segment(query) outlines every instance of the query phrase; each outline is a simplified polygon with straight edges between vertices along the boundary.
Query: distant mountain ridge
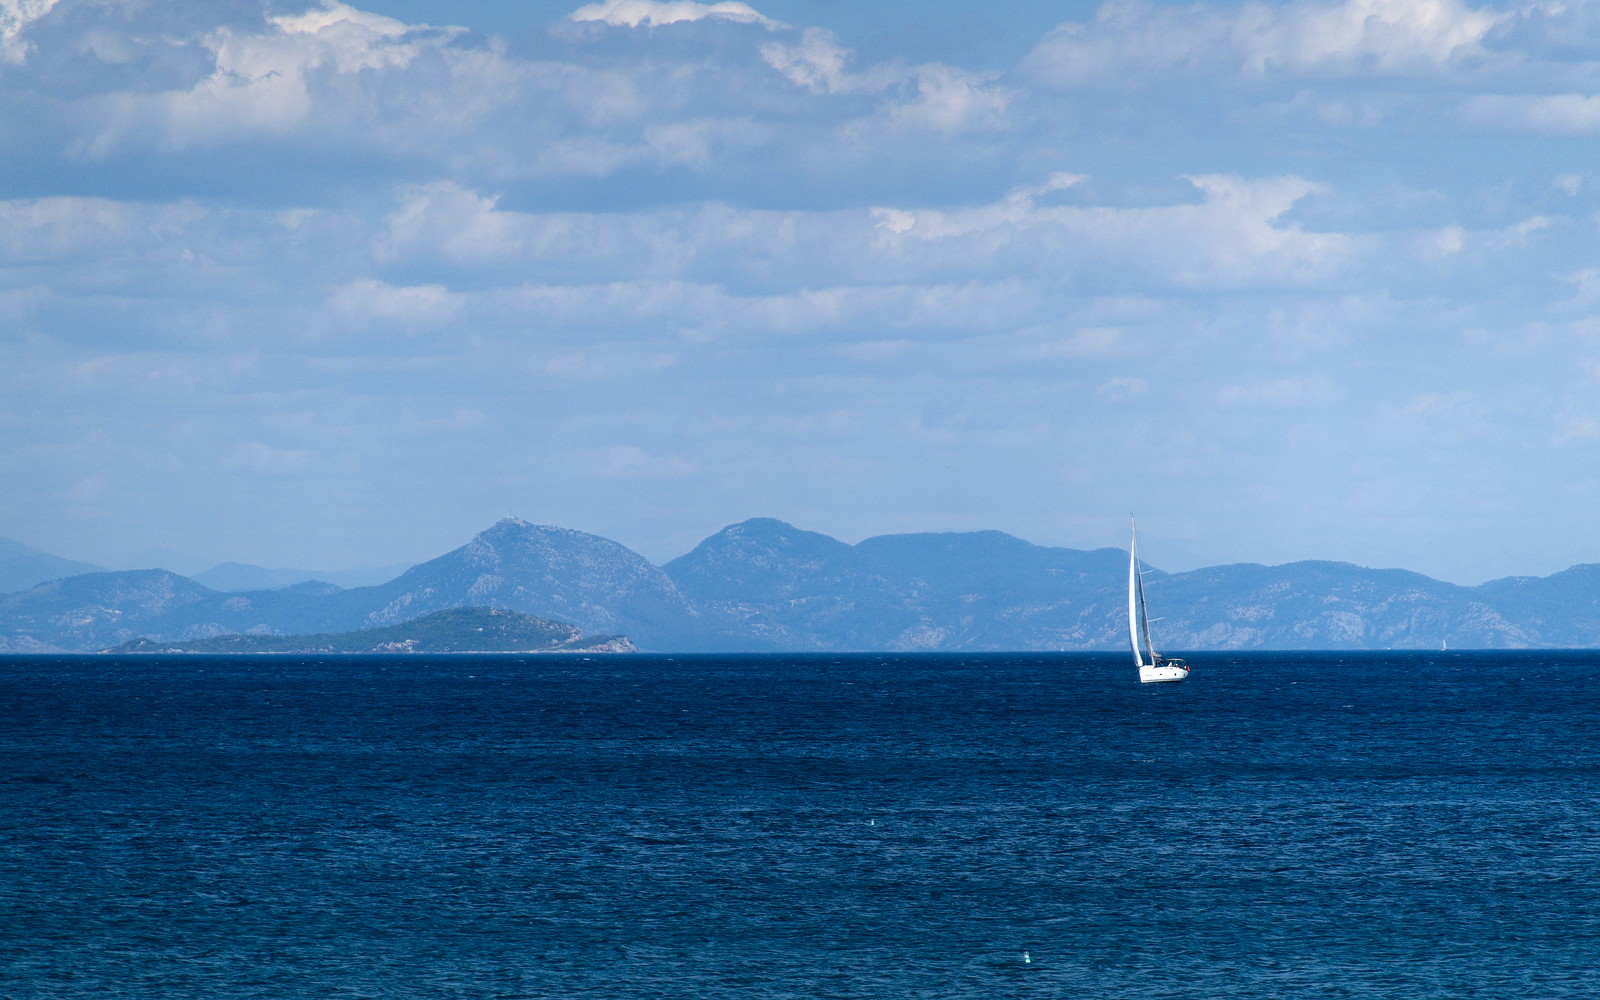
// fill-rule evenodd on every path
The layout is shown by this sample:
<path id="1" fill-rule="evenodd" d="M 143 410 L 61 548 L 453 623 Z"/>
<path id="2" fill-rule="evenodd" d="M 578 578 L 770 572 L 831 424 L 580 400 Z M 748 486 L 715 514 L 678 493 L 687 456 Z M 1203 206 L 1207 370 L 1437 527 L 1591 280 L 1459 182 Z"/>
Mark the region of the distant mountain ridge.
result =
<path id="1" fill-rule="evenodd" d="M 1087 629 L 1074 610 L 1088 595 L 1097 594 L 1126 571 L 1126 554 L 1112 548 L 1090 552 L 1039 547 L 998 531 L 877 536 L 853 546 L 770 519 L 753 519 L 726 528 L 662 569 L 710 615 L 735 622 L 760 639 L 791 649 L 1090 648 L 1104 629 Z"/>
<path id="2" fill-rule="evenodd" d="M 95 573 L 44 584 L 26 592 L 0 597 L 0 651 L 91 650 L 111 648 L 141 637 L 160 641 L 195 640 L 233 634 L 294 635 L 340 633 L 401 623 L 455 607 L 487 607 L 520 612 L 569 624 L 588 634 L 624 635 L 647 648 L 695 648 L 704 641 L 728 649 L 660 569 L 616 542 L 580 532 L 506 518 L 454 551 L 414 567 L 381 585 L 344 589 L 321 583 L 226 594 L 161 569 Z"/>
<path id="3" fill-rule="evenodd" d="M 103 567 L 55 556 L 7 538 L 0 538 L 0 594 L 25 590 L 50 580 L 89 573 L 103 571 Z"/>
<path id="4" fill-rule="evenodd" d="M 453 608 L 495 608 L 562 622 L 587 634 L 628 635 L 641 649 L 662 651 L 993 650 L 1118 650 L 1126 644 L 1126 551 L 1110 548 L 1089 551 L 1039 546 L 997 531 L 882 535 L 853 545 L 770 518 L 754 518 L 723 529 L 659 568 L 615 541 L 568 529 L 503 519 L 460 547 L 381 584 L 345 589 L 324 582 L 226 594 L 166 571 L 95 572 L 60 579 L 0 597 L 0 651 L 101 650 L 141 638 L 170 643 L 234 634 L 281 635 L 334 634 L 394 625 Z M 1465 588 L 1406 571 L 1309 561 L 1274 567 L 1240 563 L 1171 574 L 1148 570 L 1146 584 L 1163 650 L 1245 649 L 1487 648 L 1600 646 L 1600 566 L 1580 565 L 1545 578 L 1517 577 Z"/>
<path id="5" fill-rule="evenodd" d="M 621 544 L 587 533 L 506 518 L 474 537 L 467 545 L 412 568 L 386 584 L 341 592 L 336 603 L 359 613 L 361 628 L 406 621 L 426 612 L 470 604 L 520 611 L 572 624 L 587 632 L 624 633 L 642 645 L 678 647 L 698 634 L 700 616 L 661 570 Z"/>
<path id="6" fill-rule="evenodd" d="M 204 571 L 190 575 L 192 579 L 216 591 L 233 592 L 273 589 L 309 582 L 329 583 L 342 587 L 368 586 L 387 581 L 407 569 L 407 565 L 384 567 L 364 567 L 334 571 L 326 571 L 283 568 L 271 568 L 228 561 L 216 565 Z"/>

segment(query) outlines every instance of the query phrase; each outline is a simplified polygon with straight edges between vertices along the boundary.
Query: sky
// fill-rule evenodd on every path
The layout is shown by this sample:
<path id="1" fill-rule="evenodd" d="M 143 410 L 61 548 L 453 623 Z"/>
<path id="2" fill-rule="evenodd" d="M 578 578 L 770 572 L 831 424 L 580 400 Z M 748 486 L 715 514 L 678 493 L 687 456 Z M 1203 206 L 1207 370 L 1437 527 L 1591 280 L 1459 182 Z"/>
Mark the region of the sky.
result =
<path id="1" fill-rule="evenodd" d="M 880 533 L 998 529 L 1046 546 L 1125 547 L 1128 512 L 1139 515 L 1142 554 L 1161 569 L 1319 558 L 1414 570 L 1464 585 L 1600 560 L 1600 3 L 1571 0 L 1267 0 L 1062 2 L 553 0 L 0 0 L 0 534 L 60 555 L 118 566 L 155 547 L 268 566 L 330 569 L 431 559 L 505 515 L 597 533 L 662 563 L 729 523 L 766 515 L 852 542 Z"/>

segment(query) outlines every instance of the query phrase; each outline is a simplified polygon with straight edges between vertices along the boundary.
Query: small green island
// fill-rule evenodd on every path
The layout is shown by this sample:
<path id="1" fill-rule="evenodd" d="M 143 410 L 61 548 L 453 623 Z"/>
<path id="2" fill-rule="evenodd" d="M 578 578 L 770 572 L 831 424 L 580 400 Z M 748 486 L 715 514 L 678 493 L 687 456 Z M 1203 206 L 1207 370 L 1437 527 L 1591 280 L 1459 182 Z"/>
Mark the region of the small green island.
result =
<path id="1" fill-rule="evenodd" d="M 514 611 L 479 607 L 446 609 L 399 624 L 349 632 L 305 635 L 234 634 L 165 642 L 143 637 L 103 651 L 112 654 L 232 653 L 527 653 L 614 653 L 638 651 L 626 636 L 586 635 L 573 626 Z"/>

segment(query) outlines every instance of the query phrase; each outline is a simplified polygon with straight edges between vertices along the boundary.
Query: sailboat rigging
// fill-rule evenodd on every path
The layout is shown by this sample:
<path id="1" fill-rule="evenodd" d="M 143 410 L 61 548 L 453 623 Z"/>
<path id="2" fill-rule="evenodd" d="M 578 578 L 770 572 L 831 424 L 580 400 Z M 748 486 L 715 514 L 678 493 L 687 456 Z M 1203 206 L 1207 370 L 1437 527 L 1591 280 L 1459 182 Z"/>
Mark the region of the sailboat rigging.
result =
<path id="1" fill-rule="evenodd" d="M 1129 632 L 1132 652 L 1141 683 L 1177 682 L 1186 679 L 1190 669 L 1183 659 L 1163 657 L 1155 651 L 1151 638 L 1141 573 L 1138 567 L 1136 529 L 1130 516 L 1131 532 L 1128 595 Z"/>

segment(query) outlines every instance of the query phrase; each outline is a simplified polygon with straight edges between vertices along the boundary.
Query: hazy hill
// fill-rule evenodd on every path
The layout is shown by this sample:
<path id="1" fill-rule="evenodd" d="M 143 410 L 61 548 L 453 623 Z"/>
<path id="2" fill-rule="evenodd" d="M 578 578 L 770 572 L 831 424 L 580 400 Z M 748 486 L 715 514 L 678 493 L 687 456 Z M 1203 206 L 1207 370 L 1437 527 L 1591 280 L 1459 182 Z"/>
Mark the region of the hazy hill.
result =
<path id="1" fill-rule="evenodd" d="M 237 592 L 274 589 L 306 582 L 327 582 L 320 573 L 290 569 L 273 569 L 230 561 L 219 564 L 203 572 L 194 574 L 189 578 L 211 589 L 221 592 Z"/>
<path id="2" fill-rule="evenodd" d="M 564 622 L 586 633 L 624 634 L 651 648 L 696 648 L 721 641 L 661 570 L 619 544 L 589 534 L 507 519 L 487 529 L 461 548 L 414 567 L 385 584 L 342 590 L 332 584 L 306 583 L 280 588 L 224 594 L 160 569 L 80 576 L 0 599 L 0 649 L 102 649 L 142 637 L 165 641 L 235 634 L 315 634 L 351 631 L 409 621 L 437 611 L 461 607 L 496 607 Z"/>
<path id="3" fill-rule="evenodd" d="M 663 569 L 684 593 L 699 601 L 776 601 L 833 588 L 859 573 L 857 553 L 852 546 L 817 532 L 802 530 L 773 518 L 754 518 L 726 527 L 703 541 L 690 553 L 666 563 Z"/>
<path id="4" fill-rule="evenodd" d="M 664 568 L 682 591 L 710 612 L 738 623 L 752 642 L 792 649 L 988 649 L 1091 648 L 1113 641 L 1105 621 L 1084 622 L 1081 609 L 1085 601 L 1111 594 L 1126 571 L 1126 553 L 1111 548 L 1090 552 L 1037 546 L 999 531 L 891 535 L 869 538 L 854 546 L 763 517 L 727 527 Z"/>
<path id="5" fill-rule="evenodd" d="M 999 532 L 905 534 L 875 537 L 853 546 L 767 518 L 732 525 L 663 568 L 701 608 L 738 620 L 752 645 L 773 643 L 792 649 L 1114 649 L 1126 645 L 1126 551 L 1111 548 L 1088 551 L 1041 547 Z M 1158 642 L 1165 650 L 1279 648 L 1374 649 L 1390 648 L 1498 648 L 1600 645 L 1600 566 L 1578 566 L 1546 578 L 1518 578 L 1465 588 L 1404 570 L 1363 568 L 1349 563 L 1307 561 L 1272 567 L 1241 563 L 1170 575 L 1150 568 L 1145 576 Z"/>
<path id="6" fill-rule="evenodd" d="M 392 579 L 410 567 L 404 564 L 387 567 L 365 567 L 334 571 L 307 570 L 287 568 L 271 568 L 229 561 L 190 576 L 196 581 L 214 590 L 225 592 L 237 592 L 274 589 L 306 582 L 330 583 L 342 587 L 370 586 Z"/>
<path id="7" fill-rule="evenodd" d="M 1101 611 L 1100 603 L 1106 596 L 1123 593 L 1128 555 L 1117 549 L 1079 550 L 1040 546 L 998 531 L 923 533 L 879 536 L 862 541 L 856 548 L 879 573 L 901 579 L 918 597 L 919 630 L 897 636 L 895 648 L 990 649 L 1065 649 L 1115 645 L 1103 627 L 1108 617 L 1114 625 L 1117 613 Z"/>
<path id="8" fill-rule="evenodd" d="M 480 652 L 626 652 L 635 649 L 627 639 L 614 636 L 585 636 L 577 628 L 517 612 L 484 608 L 455 608 L 396 625 L 344 633 L 291 636 L 228 635 L 205 639 L 170 641 L 138 639 L 108 650 L 115 653 L 436 653 Z"/>
<path id="9" fill-rule="evenodd" d="M 1535 623 L 1506 614 L 1491 591 L 1448 584 L 1405 570 L 1369 569 L 1342 562 L 1306 561 L 1271 567 L 1244 563 L 1183 573 L 1146 575 L 1146 591 L 1154 613 L 1165 617 L 1155 628 L 1166 647 L 1199 649 L 1298 648 L 1344 649 L 1435 648 L 1446 642 L 1458 648 L 1496 648 L 1567 644 L 1543 632 Z M 1588 642 L 1600 642 L 1600 630 L 1593 630 Z"/>
<path id="10" fill-rule="evenodd" d="M 1488 582 L 1475 589 L 1490 604 L 1533 634 L 1540 636 L 1543 645 L 1582 646 L 1600 643 L 1600 564 L 1579 564 L 1547 577 L 1513 577 Z M 1467 642 L 1459 642 L 1452 635 L 1450 644 L 1465 647 Z"/>
<path id="11" fill-rule="evenodd" d="M 590 633 L 626 634 L 644 648 L 690 648 L 707 632 L 701 616 L 660 569 L 618 543 L 591 534 L 509 518 L 500 521 L 454 551 L 415 566 L 387 584 L 342 591 L 328 606 L 340 609 L 338 621 L 352 621 L 359 627 L 372 627 L 411 619 L 436 610 L 465 606 L 504 608 L 568 623 Z"/>
<path id="12" fill-rule="evenodd" d="M 854 547 L 815 532 L 803 531 L 776 519 L 759 518 L 726 527 L 683 556 L 662 567 L 681 592 L 743 639 L 746 648 L 803 649 L 884 649 L 896 634 L 919 624 L 915 598 L 904 581 L 881 575 Z"/>
<path id="13" fill-rule="evenodd" d="M 104 571 L 103 567 L 54 556 L 10 539 L 0 538 L 0 593 L 23 591 L 46 581 L 88 573 Z"/>
<path id="14" fill-rule="evenodd" d="M 27 591 L 0 597 L 0 651 L 26 651 L 41 648 L 84 650 L 103 648 L 146 634 L 152 623 L 169 615 L 186 622 L 189 616 L 178 613 L 204 603 L 215 593 L 187 578 L 162 570 L 137 570 L 116 572 L 96 572 L 43 583 Z"/>
<path id="15" fill-rule="evenodd" d="M 51 649 L 86 651 L 108 648 L 139 637 L 186 639 L 247 632 L 272 633 L 308 631 L 294 624 L 320 618 L 325 600 L 342 591 L 330 584 L 306 583 L 286 588 L 242 594 L 223 594 L 163 569 L 95 573 L 49 582 L 27 591 L 0 597 L 0 652 Z"/>

